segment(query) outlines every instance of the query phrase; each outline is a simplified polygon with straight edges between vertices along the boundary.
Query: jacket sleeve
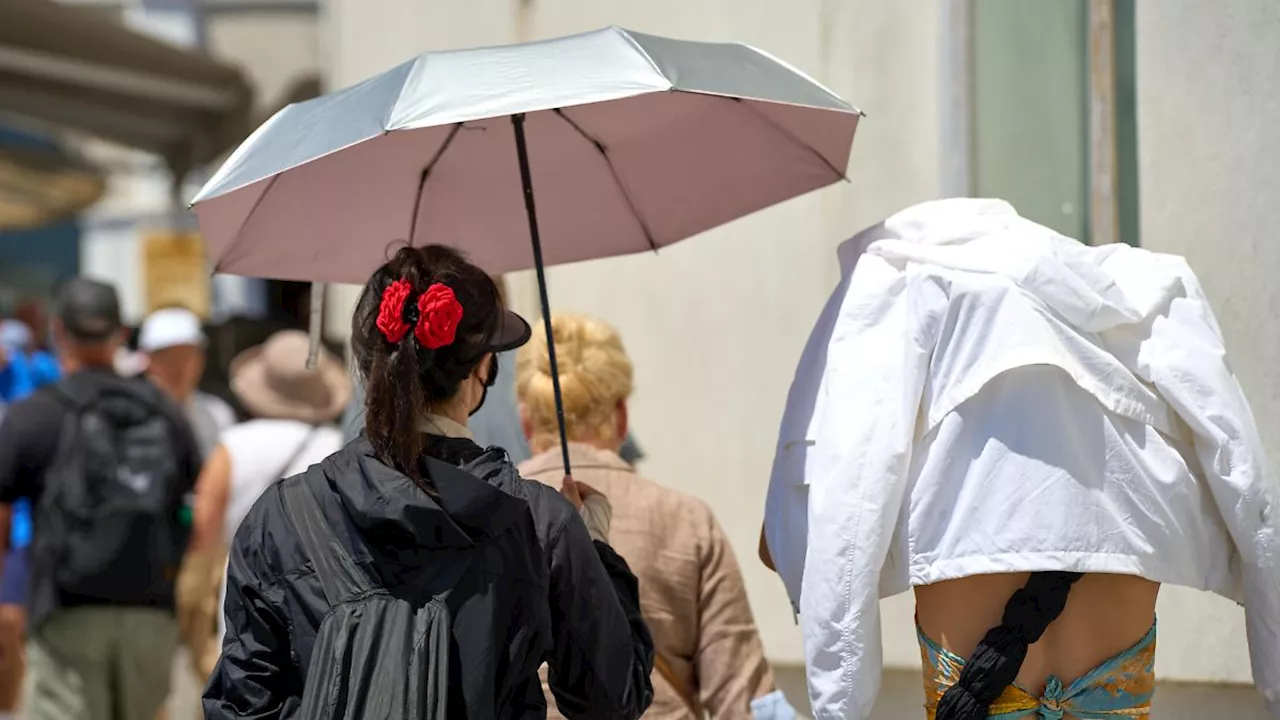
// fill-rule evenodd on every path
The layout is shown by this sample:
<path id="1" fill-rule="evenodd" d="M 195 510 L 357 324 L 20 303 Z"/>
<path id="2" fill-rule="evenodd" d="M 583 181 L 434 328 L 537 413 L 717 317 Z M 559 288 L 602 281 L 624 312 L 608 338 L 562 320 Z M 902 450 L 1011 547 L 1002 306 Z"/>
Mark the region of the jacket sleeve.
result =
<path id="1" fill-rule="evenodd" d="M 695 658 L 702 703 L 711 719 L 750 717 L 752 700 L 765 696 L 775 689 L 773 672 L 766 660 L 738 564 L 726 537 L 712 514 L 707 510 L 705 535 L 707 539 L 701 558 L 701 576 L 698 590 L 699 626 Z"/>
<path id="2" fill-rule="evenodd" d="M 1263 443 L 1245 395 L 1227 363 L 1224 342 L 1209 305 L 1189 267 L 1177 260 L 1187 296 L 1173 299 L 1164 315 L 1154 319 L 1138 359 L 1137 373 L 1157 388 L 1193 432 L 1195 452 L 1211 493 L 1239 554 L 1246 625 L 1254 679 L 1272 716 L 1280 719 L 1280 486 L 1264 452 Z"/>
<path id="3" fill-rule="evenodd" d="M 231 547 L 226 582 L 226 597 L 224 609 L 226 631 L 221 655 L 214 669 L 203 697 L 203 707 L 206 720 L 241 719 L 263 720 L 290 717 L 297 709 L 301 697 L 302 681 L 292 660 L 289 628 L 280 606 L 282 598 L 260 584 L 262 561 L 260 548 L 264 547 L 263 523 L 254 509 L 242 524 Z"/>
<path id="4" fill-rule="evenodd" d="M 640 612 L 638 582 L 624 560 L 606 544 L 592 541 L 578 513 L 571 511 L 551 540 L 550 601 L 555 646 L 549 659 L 549 684 L 561 713 L 571 720 L 580 718 L 632 720 L 641 716 L 652 702 L 653 641 Z"/>
<path id="5" fill-rule="evenodd" d="M 918 410 L 932 343 L 923 337 L 927 325 L 924 298 L 931 293 L 908 292 L 910 276 L 884 258 L 869 254 L 859 261 L 827 349 L 825 397 L 805 473 L 809 486 L 809 536 L 800 600 L 809 690 L 815 719 L 868 719 L 880 687 L 882 658 L 878 583 L 903 501 Z M 917 289 L 942 292 L 931 286 Z"/>

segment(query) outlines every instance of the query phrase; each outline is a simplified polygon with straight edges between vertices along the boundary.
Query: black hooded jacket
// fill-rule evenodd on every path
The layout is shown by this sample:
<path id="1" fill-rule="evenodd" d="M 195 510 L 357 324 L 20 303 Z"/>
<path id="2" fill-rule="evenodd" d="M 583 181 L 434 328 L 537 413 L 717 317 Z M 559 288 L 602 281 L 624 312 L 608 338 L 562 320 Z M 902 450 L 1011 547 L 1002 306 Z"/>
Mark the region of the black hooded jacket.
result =
<path id="1" fill-rule="evenodd" d="M 467 471 L 434 477 L 436 498 L 376 459 L 363 436 L 303 474 L 283 480 L 260 497 L 239 528 L 230 551 L 225 609 L 227 626 L 222 653 L 202 701 L 207 718 L 290 718 L 297 710 L 316 633 L 329 605 L 282 504 L 280 483 L 307 483 L 316 495 L 327 520 L 356 563 L 390 589 L 416 584 L 441 572 L 442 562 L 452 562 L 458 548 L 473 548 L 471 565 L 448 597 L 452 626 L 450 717 L 476 719 L 545 718 L 546 709 L 537 670 L 544 661 L 549 665 L 551 684 L 561 712 L 569 718 L 638 718 L 652 700 L 653 643 L 640 613 L 637 581 L 623 560 L 605 544 L 592 541 L 578 513 L 558 492 L 540 483 L 522 479 L 501 449 L 483 450 L 469 440 L 432 437 L 431 455 Z"/>

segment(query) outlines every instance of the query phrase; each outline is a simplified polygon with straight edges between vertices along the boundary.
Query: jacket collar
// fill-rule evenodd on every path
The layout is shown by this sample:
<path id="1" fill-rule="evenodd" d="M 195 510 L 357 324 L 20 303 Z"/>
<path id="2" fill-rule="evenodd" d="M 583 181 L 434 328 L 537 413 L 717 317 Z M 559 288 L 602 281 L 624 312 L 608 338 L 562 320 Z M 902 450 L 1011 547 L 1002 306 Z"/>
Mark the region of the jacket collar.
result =
<path id="1" fill-rule="evenodd" d="M 635 468 L 620 457 L 617 453 L 581 443 L 569 442 L 570 463 L 574 469 L 604 469 L 635 474 Z M 527 475 L 563 474 L 563 460 L 560 446 L 556 446 L 526 461 L 522 467 Z"/>

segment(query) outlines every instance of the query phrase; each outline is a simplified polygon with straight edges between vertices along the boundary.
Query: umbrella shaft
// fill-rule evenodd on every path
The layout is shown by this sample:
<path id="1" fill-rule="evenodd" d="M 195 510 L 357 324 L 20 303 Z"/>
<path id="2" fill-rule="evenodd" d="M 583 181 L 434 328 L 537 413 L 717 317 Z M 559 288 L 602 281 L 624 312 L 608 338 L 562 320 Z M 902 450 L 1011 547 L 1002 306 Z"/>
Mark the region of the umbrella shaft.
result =
<path id="1" fill-rule="evenodd" d="M 563 463 L 566 475 L 571 474 L 565 419 L 551 317 L 545 270 L 540 241 L 524 128 L 525 116 L 521 113 L 512 116 L 518 160 L 538 284 L 549 358 Z"/>

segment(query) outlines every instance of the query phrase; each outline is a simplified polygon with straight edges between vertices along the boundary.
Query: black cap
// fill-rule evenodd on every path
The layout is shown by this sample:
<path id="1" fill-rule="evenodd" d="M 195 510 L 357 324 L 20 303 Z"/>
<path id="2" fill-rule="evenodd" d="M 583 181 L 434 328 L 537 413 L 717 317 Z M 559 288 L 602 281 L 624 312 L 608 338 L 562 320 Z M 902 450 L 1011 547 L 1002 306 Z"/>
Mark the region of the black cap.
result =
<path id="1" fill-rule="evenodd" d="M 58 317 L 66 332 L 77 339 L 94 341 L 104 340 L 122 327 L 119 299 L 115 288 L 109 284 L 81 277 L 68 281 L 59 292 L 57 307 Z"/>
<path id="2" fill-rule="evenodd" d="M 489 344 L 489 350 L 493 352 L 504 352 L 518 348 L 526 344 L 531 338 L 531 327 L 521 316 L 509 310 L 504 310 L 497 329 Z"/>

